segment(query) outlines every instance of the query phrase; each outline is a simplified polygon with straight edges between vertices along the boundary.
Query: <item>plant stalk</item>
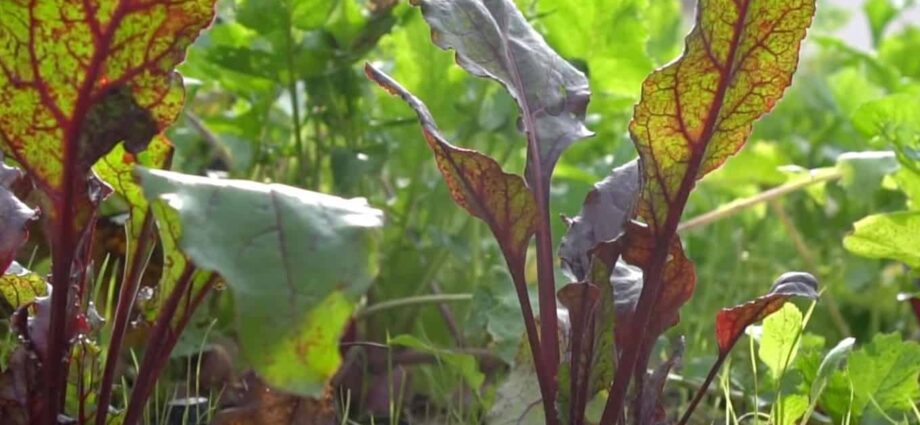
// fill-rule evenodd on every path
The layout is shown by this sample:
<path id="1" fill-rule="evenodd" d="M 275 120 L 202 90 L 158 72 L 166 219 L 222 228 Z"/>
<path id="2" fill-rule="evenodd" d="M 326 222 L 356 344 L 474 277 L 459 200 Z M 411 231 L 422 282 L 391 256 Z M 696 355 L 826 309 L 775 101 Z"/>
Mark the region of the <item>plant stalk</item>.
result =
<path id="1" fill-rule="evenodd" d="M 760 203 L 776 199 L 815 184 L 836 180 L 842 178 L 842 173 L 834 167 L 829 169 L 818 169 L 807 179 L 793 181 L 770 189 L 747 198 L 739 199 L 719 208 L 688 220 L 679 225 L 677 231 L 681 232 L 704 226 L 711 223 L 737 214 Z"/>
<path id="2" fill-rule="evenodd" d="M 355 314 L 355 318 L 359 320 L 383 311 L 391 309 L 414 305 L 450 302 L 459 302 L 472 300 L 473 295 L 468 293 L 459 293 L 457 294 L 429 294 L 389 300 L 369 306 Z"/>
<path id="3" fill-rule="evenodd" d="M 730 350 L 723 354 L 720 354 L 707 375 L 702 385 L 697 390 L 690 404 L 685 411 L 677 425 L 686 425 L 695 410 L 702 399 L 707 393 L 709 387 L 721 368 L 722 365 L 730 352 Z"/>
<path id="4" fill-rule="evenodd" d="M 119 292 L 119 298 L 117 303 L 111 336 L 108 346 L 105 365 L 97 402 L 96 425 L 105 425 L 111 399 L 116 368 L 129 321 L 129 316 L 134 304 L 142 274 L 153 250 L 152 236 L 155 228 L 152 211 L 148 208 L 137 243 L 138 249 L 125 272 L 125 276 Z"/>
<path id="5" fill-rule="evenodd" d="M 157 376 L 153 372 L 159 362 L 159 357 L 168 356 L 167 343 L 170 339 L 171 323 L 181 299 L 189 290 L 196 267 L 190 263 L 185 266 L 181 275 L 166 301 L 160 309 L 154 326 L 150 333 L 149 340 L 156 344 L 149 346 L 138 369 L 138 375 L 127 407 L 123 424 L 128 425 L 135 425 L 139 419 L 150 392 L 153 388 Z"/>
<path id="6" fill-rule="evenodd" d="M 558 421 L 554 397 L 548 395 L 554 394 L 553 388 L 556 384 L 554 376 L 549 375 L 545 362 L 545 357 L 541 351 L 545 347 L 541 344 L 540 337 L 538 333 L 523 271 L 523 260 L 517 262 L 518 267 L 510 261 L 506 261 L 513 280 L 521 310 L 535 369 L 537 376 L 547 425 L 556 425 Z"/>

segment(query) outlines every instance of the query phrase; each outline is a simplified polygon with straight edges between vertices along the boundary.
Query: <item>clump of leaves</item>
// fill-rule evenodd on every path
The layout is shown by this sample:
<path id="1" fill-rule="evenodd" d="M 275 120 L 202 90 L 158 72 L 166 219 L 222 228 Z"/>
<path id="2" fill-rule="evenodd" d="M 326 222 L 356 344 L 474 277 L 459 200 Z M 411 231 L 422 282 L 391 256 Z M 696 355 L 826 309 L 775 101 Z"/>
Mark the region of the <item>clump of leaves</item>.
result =
<path id="1" fill-rule="evenodd" d="M 237 296 L 237 323 L 245 355 L 271 385 L 302 394 L 318 395 L 339 364 L 338 340 L 355 304 L 374 276 L 374 229 L 382 224 L 381 213 L 360 200 L 348 200 L 279 185 L 200 178 L 158 170 L 169 168 L 174 148 L 161 133 L 177 118 L 185 98 L 181 76 L 173 69 L 183 60 L 187 48 L 214 17 L 214 0 L 148 1 L 106 0 L 77 3 L 60 1 L 0 2 L 0 148 L 10 162 L 0 167 L 0 269 L 8 271 L 0 280 L 0 296 L 16 310 L 12 324 L 21 341 L 0 377 L 0 415 L 6 423 L 58 423 L 62 418 L 101 425 L 117 414 L 121 423 L 136 424 L 173 349 L 196 308 L 222 279 Z M 127 242 L 123 273 L 113 281 L 117 302 L 111 317 L 100 318 L 94 306 L 109 300 L 96 298 L 95 229 L 101 205 L 114 192 L 128 207 Z M 112 408 L 126 333 L 134 321 L 148 325 L 150 341 L 136 370 L 126 407 Z M 50 284 L 13 261 L 39 211 L 51 256 Z M 156 288 L 139 287 L 158 244 L 164 263 Z M 135 300 L 148 293 L 154 294 L 141 306 Z M 35 209 L 15 196 L 21 194 Z"/>
<path id="2" fill-rule="evenodd" d="M 417 2 L 438 46 L 456 51 L 458 65 L 474 75 L 499 81 L 514 98 L 520 108 L 520 127 L 526 138 L 527 161 L 523 176 L 504 172 L 496 160 L 475 151 L 454 146 L 445 139 L 422 101 L 374 66 L 366 65 L 366 75 L 390 93 L 400 97 L 417 113 L 425 137 L 455 201 L 489 226 L 501 248 L 518 295 L 547 423 L 583 424 L 586 401 L 605 388 L 609 392 L 601 424 L 616 424 L 631 416 L 636 424 L 658 423 L 666 418 L 659 397 L 667 371 L 678 361 L 679 352 L 650 376 L 646 373 L 654 341 L 679 320 L 679 309 L 692 296 L 696 283 L 694 268 L 676 233 L 680 218 L 697 180 L 720 165 L 745 144 L 755 120 L 771 110 L 791 81 L 798 60 L 799 48 L 814 13 L 814 0 L 698 2 L 696 26 L 688 36 L 682 57 L 647 77 L 629 129 L 640 159 L 616 170 L 588 194 L 581 215 L 568 220 L 569 230 L 559 251 L 564 269 L 574 282 L 556 290 L 547 192 L 555 163 L 567 146 L 591 135 L 583 121 L 589 95 L 586 77 L 552 50 L 509 0 L 422 0 Z M 685 423 L 745 327 L 776 311 L 791 295 L 817 299 L 816 280 L 805 272 L 782 275 L 768 294 L 746 304 L 722 311 L 717 318 L 719 360 L 680 423 Z M 527 291 L 523 258 L 533 236 L 536 240 L 539 331 Z M 557 296 L 569 318 L 566 345 L 560 344 Z M 625 268 L 639 269 L 631 273 L 616 272 Z"/>

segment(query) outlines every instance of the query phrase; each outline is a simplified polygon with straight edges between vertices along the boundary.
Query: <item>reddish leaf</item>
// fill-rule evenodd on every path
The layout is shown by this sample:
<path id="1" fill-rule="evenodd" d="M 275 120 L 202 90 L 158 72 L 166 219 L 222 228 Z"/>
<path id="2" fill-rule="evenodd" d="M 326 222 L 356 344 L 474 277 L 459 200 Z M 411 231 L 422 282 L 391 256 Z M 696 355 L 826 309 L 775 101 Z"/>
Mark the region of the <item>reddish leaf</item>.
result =
<path id="1" fill-rule="evenodd" d="M 31 209 L 17 198 L 12 191 L 11 186 L 21 175 L 20 171 L 3 163 L 3 155 L 0 153 L 0 270 L 6 270 L 13 261 L 19 249 L 28 237 L 27 223 L 38 218 L 38 211 Z"/>
<path id="2" fill-rule="evenodd" d="M 653 73 L 643 84 L 642 96 L 630 125 L 630 132 L 643 162 L 644 182 L 640 213 L 655 234 L 670 238 L 696 180 L 719 166 L 742 147 L 749 135 L 754 121 L 773 107 L 789 84 L 797 64 L 799 47 L 814 14 L 816 0 L 785 0 L 777 2 L 758 0 L 700 0 L 696 25 L 686 39 L 686 48 L 680 59 Z"/>
<path id="3" fill-rule="evenodd" d="M 528 151 L 527 180 L 533 188 L 543 187 L 545 193 L 553 169 L 563 150 L 576 141 L 591 135 L 584 125 L 584 117 L 590 94 L 586 77 L 548 46 L 541 35 L 533 29 L 511 0 L 419 0 L 423 15 L 431 27 L 433 40 L 440 48 L 456 50 L 458 64 L 474 75 L 493 79 L 502 83 L 521 108 L 523 130 L 527 133 L 530 144 Z"/>
<path id="4" fill-rule="evenodd" d="M 601 422 L 612 423 L 621 414 L 632 375 L 643 372 L 650 342 L 667 324 L 677 319 L 676 310 L 691 294 L 695 283 L 690 262 L 684 256 L 676 232 L 684 207 L 697 180 L 720 165 L 743 146 L 751 131 L 753 122 L 772 108 L 790 83 L 798 61 L 799 47 L 814 14 L 816 0 L 699 0 L 695 27 L 685 39 L 686 47 L 679 59 L 651 74 L 644 82 L 640 101 L 636 106 L 629 130 L 643 165 L 643 184 L 637 214 L 649 226 L 640 238 L 642 246 L 633 251 L 633 261 L 642 260 L 645 280 L 630 333 L 637 341 L 624 350 L 620 365 L 626 371 L 616 375 Z"/>
<path id="5" fill-rule="evenodd" d="M 781 308 L 784 303 L 792 296 L 798 296 L 810 299 L 817 299 L 817 281 L 812 275 L 802 272 L 789 272 L 782 275 L 776 280 L 768 293 L 744 304 L 729 308 L 723 309 L 718 313 L 716 321 L 716 332 L 720 355 L 724 355 L 728 352 L 743 333 L 746 327 L 763 319 Z"/>
<path id="6" fill-rule="evenodd" d="M 495 236 L 509 264 L 515 269 L 523 267 L 527 245 L 536 228 L 536 211 L 533 195 L 519 176 L 503 172 L 499 164 L 491 158 L 476 151 L 453 146 L 442 136 L 427 108 L 421 101 L 387 75 L 370 65 L 365 65 L 365 71 L 368 77 L 390 93 L 403 99 L 417 114 L 426 140 L 435 157 L 438 166 L 447 184 L 454 201 L 474 216 L 486 222 Z"/>
<path id="7" fill-rule="evenodd" d="M 669 328 L 679 323 L 679 308 L 691 298 L 696 285 L 695 266 L 686 256 L 679 238 L 673 238 L 669 247 L 662 277 L 662 289 L 658 294 L 655 313 L 645 331 L 647 340 L 652 340 Z M 658 242 L 649 227 L 633 221 L 627 224 L 626 230 L 627 242 L 627 250 L 622 254 L 625 261 L 642 269 L 646 277 L 651 271 L 654 250 Z M 633 319 L 631 314 L 627 314 L 622 320 L 628 323 Z"/>

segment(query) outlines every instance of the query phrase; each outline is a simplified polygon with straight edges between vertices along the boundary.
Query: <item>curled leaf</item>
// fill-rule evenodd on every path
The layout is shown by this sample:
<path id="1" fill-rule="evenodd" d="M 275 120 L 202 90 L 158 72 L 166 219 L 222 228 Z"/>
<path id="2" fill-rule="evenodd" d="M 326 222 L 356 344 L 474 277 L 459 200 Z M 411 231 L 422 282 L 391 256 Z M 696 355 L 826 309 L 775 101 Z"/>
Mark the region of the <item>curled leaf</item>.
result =
<path id="1" fill-rule="evenodd" d="M 11 186 L 21 175 L 20 171 L 3 163 L 3 155 L 0 153 L 0 269 L 5 270 L 12 264 L 18 250 L 28 238 L 27 223 L 38 218 L 38 211 L 31 208 L 18 199 L 12 191 Z"/>
<path id="2" fill-rule="evenodd" d="M 818 298 L 818 283 L 813 275 L 803 272 L 788 272 L 780 276 L 774 283 L 770 291 L 766 294 L 744 304 L 729 308 L 723 309 L 718 313 L 716 321 L 716 334 L 720 355 L 724 355 L 729 352 L 746 327 L 763 319 L 781 308 L 790 297 L 797 296 L 814 300 Z"/>
<path id="3" fill-rule="evenodd" d="M 441 48 L 455 50 L 458 64 L 473 75 L 490 78 L 502 83 L 521 108 L 523 129 L 536 144 L 528 149 L 529 156 L 527 178 L 532 187 L 546 186 L 560 154 L 574 142 L 592 134 L 583 124 L 590 93 L 586 77 L 549 47 L 541 35 L 532 28 L 527 20 L 510 0 L 418 0 L 424 17 L 432 29 L 432 40 Z"/>
<path id="4" fill-rule="evenodd" d="M 391 94 L 402 98 L 416 113 L 421 124 L 423 133 L 455 202 L 474 216 L 482 220 L 489 226 L 513 270 L 523 268 L 527 245 L 536 230 L 536 208 L 533 194 L 526 186 L 523 179 L 516 175 L 505 173 L 495 160 L 476 151 L 453 146 L 441 135 L 433 118 L 425 105 L 416 97 L 383 72 L 368 64 L 364 67 L 368 77 Z"/>
<path id="5" fill-rule="evenodd" d="M 592 257 L 590 253 L 599 243 L 613 240 L 621 234 L 627 221 L 631 218 L 639 190 L 639 162 L 635 160 L 614 169 L 607 177 L 596 184 L 586 197 L 579 215 L 567 220 L 568 229 L 560 244 L 559 255 L 562 261 L 563 270 L 570 274 L 573 279 L 580 281 L 587 277 Z"/>

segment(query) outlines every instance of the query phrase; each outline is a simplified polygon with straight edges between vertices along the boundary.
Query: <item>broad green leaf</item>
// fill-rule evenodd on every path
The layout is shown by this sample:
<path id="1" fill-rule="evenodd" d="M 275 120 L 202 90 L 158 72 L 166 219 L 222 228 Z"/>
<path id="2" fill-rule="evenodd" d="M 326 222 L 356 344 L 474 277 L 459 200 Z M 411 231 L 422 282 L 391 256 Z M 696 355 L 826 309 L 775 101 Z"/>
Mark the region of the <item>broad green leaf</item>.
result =
<path id="1" fill-rule="evenodd" d="M 0 134 L 4 135 L 2 149 L 18 162 L 52 203 L 46 212 L 53 219 L 65 210 L 65 192 L 83 196 L 86 190 L 85 175 L 94 162 L 123 140 L 129 151 L 140 152 L 154 134 L 171 123 L 180 111 L 184 98 L 183 82 L 173 68 L 183 59 L 187 47 L 210 21 L 214 12 L 214 0 L 151 1 L 143 4 L 126 1 L 76 2 L 52 0 L 39 2 L 3 1 L 0 5 L 0 122 Z"/>
<path id="2" fill-rule="evenodd" d="M 778 382 L 785 372 L 793 362 L 797 354 L 803 323 L 803 315 L 794 304 L 786 303 L 778 311 L 763 320 L 762 332 L 758 354 L 761 361 L 768 367 L 774 382 Z"/>
<path id="3" fill-rule="evenodd" d="M 802 272 L 789 272 L 783 274 L 776 280 L 768 293 L 744 304 L 722 309 L 718 314 L 716 320 L 716 329 L 717 341 L 720 355 L 724 355 L 730 351 L 747 326 L 764 319 L 781 309 L 791 296 L 798 296 L 814 300 L 818 298 L 817 281 L 812 275 Z M 779 362 L 774 355 L 770 361 L 776 366 L 780 366 L 786 362 Z M 770 370 L 778 370 L 774 369 L 772 365 Z"/>
<path id="4" fill-rule="evenodd" d="M 644 183 L 639 213 L 655 233 L 668 240 L 676 227 L 687 198 L 697 179 L 718 167 L 742 147 L 749 135 L 754 121 L 773 107 L 789 84 L 798 61 L 799 46 L 814 14 L 814 0 L 748 0 L 738 1 L 704 0 L 699 3 L 696 25 L 686 39 L 686 49 L 678 60 L 652 74 L 644 81 L 642 95 L 630 126 L 630 132 L 644 165 Z"/>
<path id="5" fill-rule="evenodd" d="M 877 46 L 883 38 L 885 30 L 888 25 L 899 14 L 899 9 L 893 2 L 899 0 L 866 0 L 863 6 L 863 10 L 868 18 L 873 44 Z"/>
<path id="6" fill-rule="evenodd" d="M 899 164 L 893 151 L 867 151 L 865 152 L 848 152 L 840 155 L 837 159 L 836 168 L 842 173 L 841 183 L 852 195 L 861 199 L 871 197 L 880 186 L 884 177 L 898 170 Z"/>
<path id="7" fill-rule="evenodd" d="M 920 396 L 920 387 L 917 382 L 920 371 L 920 345 L 911 341 L 902 341 L 898 334 L 881 334 L 875 336 L 871 343 L 855 351 L 850 355 L 846 371 L 838 371 L 833 374 L 821 402 L 821 406 L 832 415 L 836 424 L 850 411 L 854 417 L 853 423 L 860 423 L 859 418 L 871 411 L 877 411 L 876 404 L 889 415 L 899 412 L 909 411 L 913 402 Z M 850 404 L 851 390 L 853 399 Z"/>
<path id="8" fill-rule="evenodd" d="M 907 26 L 899 33 L 885 37 L 879 47 L 878 55 L 880 60 L 893 66 L 904 76 L 920 81 L 920 57 L 911 53 L 916 52 L 920 45 L 920 29 L 916 26 Z"/>
<path id="9" fill-rule="evenodd" d="M 495 345 L 491 347 L 500 358 L 510 364 L 513 360 L 525 330 L 521 318 L 520 308 L 515 294 L 511 287 L 491 285 L 480 285 L 475 288 L 464 326 L 469 334 L 473 332 L 479 332 L 484 328 Z"/>
<path id="10" fill-rule="evenodd" d="M 478 365 L 475 358 L 469 354 L 456 353 L 435 348 L 425 343 L 411 335 L 405 334 L 389 339 L 388 344 L 392 346 L 404 346 L 435 355 L 439 360 L 449 367 L 453 369 L 461 376 L 472 391 L 477 392 L 482 386 L 485 380 L 485 375 L 479 371 Z"/>
<path id="11" fill-rule="evenodd" d="M 137 172 L 148 200 L 161 200 L 178 214 L 182 226 L 181 248 L 198 267 L 216 272 L 225 278 L 234 296 L 237 330 L 245 358 L 272 385 L 297 393 L 318 396 L 340 363 L 338 340 L 357 300 L 366 292 L 376 272 L 374 249 L 374 229 L 381 225 L 381 212 L 367 206 L 363 200 L 349 200 L 277 184 L 263 184 L 247 181 L 223 180 L 138 168 Z"/>
<path id="12" fill-rule="evenodd" d="M 48 295 L 48 285 L 43 277 L 23 267 L 18 263 L 14 261 L 9 266 L 0 278 L 0 294 L 5 302 L 15 310 L 35 300 L 36 298 Z"/>
<path id="13" fill-rule="evenodd" d="M 455 50 L 458 64 L 473 75 L 493 79 L 502 83 L 521 108 L 521 125 L 528 138 L 528 153 L 527 178 L 532 187 L 543 187 L 548 194 L 548 183 L 554 167 L 562 152 L 575 141 L 591 135 L 583 123 L 590 92 L 586 77 L 551 49 L 510 0 L 420 0 L 419 4 L 425 19 L 432 28 L 432 39 L 441 48 Z"/>
<path id="14" fill-rule="evenodd" d="M 794 425 L 806 412 L 808 408 L 808 404 L 809 400 L 807 396 L 799 394 L 790 394 L 782 397 L 779 402 L 775 404 L 774 409 L 777 415 L 774 423 L 778 425 Z"/>
<path id="15" fill-rule="evenodd" d="M 858 255 L 871 258 L 883 258 L 892 259 L 903 262 L 915 269 L 920 269 L 920 211 L 903 211 L 899 212 L 871 215 L 860 220 L 854 224 L 854 232 L 844 238 L 844 245 L 846 249 Z"/>
<path id="16" fill-rule="evenodd" d="M 879 87 L 867 78 L 866 74 L 856 67 L 847 67 L 831 75 L 827 79 L 827 83 L 833 94 L 841 114 L 847 117 L 851 116 L 863 103 L 874 100 L 880 97 L 884 94 L 883 88 Z"/>
<path id="17" fill-rule="evenodd" d="M 856 112 L 853 118 L 854 126 L 866 136 L 879 137 L 886 142 L 894 145 L 895 150 L 898 154 L 899 161 L 906 167 L 920 172 L 920 141 L 920 96 L 916 93 L 897 93 L 863 104 Z"/>
<path id="18" fill-rule="evenodd" d="M 301 30 L 310 30 L 321 26 L 328 18 L 334 6 L 343 1 L 339 0 L 244 0 L 239 4 L 236 16 L 238 22 L 263 34 L 268 34 L 275 31 L 289 31 L 292 26 Z"/>
<path id="19" fill-rule="evenodd" d="M 538 0 L 536 4 L 536 12 L 540 17 L 536 22 L 550 44 L 564 57 L 570 60 L 577 59 L 586 61 L 593 90 L 606 96 L 615 95 L 633 99 L 638 97 L 638 90 L 643 78 L 653 69 L 653 64 L 646 51 L 650 31 L 660 28 L 650 28 L 646 12 L 649 7 L 649 0 L 586 0 L 582 1 L 560 0 Z"/>
<path id="20" fill-rule="evenodd" d="M 508 262 L 513 274 L 523 270 L 527 246 L 536 229 L 536 209 L 533 195 L 519 176 L 505 173 L 496 161 L 478 152 L 453 146 L 442 136 L 426 106 L 417 98 L 387 75 L 370 65 L 366 65 L 365 70 L 369 78 L 391 94 L 402 98 L 416 113 L 421 124 L 423 133 L 455 202 L 474 216 L 484 221 L 492 231 Z"/>

